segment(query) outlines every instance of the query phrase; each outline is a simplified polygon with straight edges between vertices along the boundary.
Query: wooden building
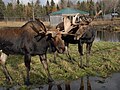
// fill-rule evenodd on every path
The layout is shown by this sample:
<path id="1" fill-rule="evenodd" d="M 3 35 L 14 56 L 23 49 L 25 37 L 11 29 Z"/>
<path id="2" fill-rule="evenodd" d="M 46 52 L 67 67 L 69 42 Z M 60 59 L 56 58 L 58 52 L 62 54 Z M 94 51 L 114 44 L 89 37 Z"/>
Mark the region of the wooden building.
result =
<path id="1" fill-rule="evenodd" d="M 76 15 L 78 13 L 81 15 L 89 15 L 89 13 L 84 11 L 79 10 L 71 8 L 64 8 L 66 9 L 62 9 L 59 11 L 54 12 L 50 14 L 50 22 L 51 26 L 55 26 L 59 23 L 63 21 L 63 16 L 68 16 L 72 17 Z"/>

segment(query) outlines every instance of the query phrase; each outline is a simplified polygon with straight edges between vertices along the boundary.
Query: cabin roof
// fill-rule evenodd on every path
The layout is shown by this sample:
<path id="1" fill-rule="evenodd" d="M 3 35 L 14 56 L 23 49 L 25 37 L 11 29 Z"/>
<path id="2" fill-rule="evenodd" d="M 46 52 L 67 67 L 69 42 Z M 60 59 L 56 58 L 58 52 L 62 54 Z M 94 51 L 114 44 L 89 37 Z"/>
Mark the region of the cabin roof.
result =
<path id="1" fill-rule="evenodd" d="M 49 15 L 67 15 L 71 14 L 69 15 L 73 14 L 77 14 L 78 13 L 82 15 L 85 14 L 89 15 L 88 14 L 90 13 L 76 9 L 70 8 L 64 8 L 66 9 L 62 9 L 58 11 L 52 13 Z"/>

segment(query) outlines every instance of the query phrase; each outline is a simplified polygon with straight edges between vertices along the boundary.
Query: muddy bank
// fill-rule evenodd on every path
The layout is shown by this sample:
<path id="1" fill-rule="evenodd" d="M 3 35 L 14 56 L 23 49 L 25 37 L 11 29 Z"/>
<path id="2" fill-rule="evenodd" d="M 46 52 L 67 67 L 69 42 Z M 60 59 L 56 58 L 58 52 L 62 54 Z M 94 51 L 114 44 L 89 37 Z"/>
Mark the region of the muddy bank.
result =
<path id="1" fill-rule="evenodd" d="M 103 30 L 111 32 L 120 32 L 120 20 L 112 20 L 114 21 L 106 20 L 101 20 L 97 21 L 93 21 L 92 24 L 96 29 L 96 30 L 100 30 L 101 31 L 102 30 L 103 32 Z"/>

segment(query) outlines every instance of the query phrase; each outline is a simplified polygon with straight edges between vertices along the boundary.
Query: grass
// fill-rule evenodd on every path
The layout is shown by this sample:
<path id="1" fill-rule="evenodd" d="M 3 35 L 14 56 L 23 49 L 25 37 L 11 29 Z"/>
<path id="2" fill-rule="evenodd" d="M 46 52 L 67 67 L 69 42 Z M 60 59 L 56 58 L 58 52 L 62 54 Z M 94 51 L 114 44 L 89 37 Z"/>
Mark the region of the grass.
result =
<path id="1" fill-rule="evenodd" d="M 25 21 L 1 21 L 0 23 L 0 27 L 20 27 L 26 23 Z"/>
<path id="2" fill-rule="evenodd" d="M 24 25 L 27 21 L 0 21 L 0 28 L 3 27 L 20 27 Z M 49 26 L 50 24 L 50 22 L 44 22 L 43 21 L 44 25 Z"/>
<path id="3" fill-rule="evenodd" d="M 113 42 L 115 43 L 109 42 L 94 42 L 93 44 L 92 51 L 90 57 L 90 66 L 89 68 L 85 68 L 83 69 L 79 68 L 79 64 L 80 60 L 79 54 L 77 50 L 77 45 L 70 45 L 71 54 L 72 58 L 74 58 L 75 62 L 74 60 L 72 64 L 70 61 L 66 56 L 67 55 L 59 54 L 59 58 L 58 56 L 55 64 L 55 62 L 53 59 L 53 54 L 48 54 L 48 61 L 50 72 L 54 80 L 63 80 L 68 81 L 75 80 L 81 77 L 88 75 L 97 76 L 106 77 L 111 73 L 120 71 L 120 43 L 118 42 Z M 16 56 L 10 55 L 7 61 L 7 67 L 10 73 L 10 74 L 14 80 L 14 83 L 9 85 L 12 86 L 18 84 L 22 86 L 24 86 L 24 80 L 26 76 L 26 70 L 24 64 L 23 56 L 17 55 L 19 56 Z M 32 56 L 31 68 L 30 75 L 30 79 L 33 84 L 33 85 L 42 84 L 46 84 L 47 82 L 47 77 L 43 67 L 42 64 L 41 64 L 38 56 L 34 56 L 33 58 Z M 0 86 L 7 86 L 8 84 L 5 79 L 5 77 L 0 69 Z M 83 57 L 84 61 L 83 63 L 85 64 L 86 58 L 85 54 Z"/>

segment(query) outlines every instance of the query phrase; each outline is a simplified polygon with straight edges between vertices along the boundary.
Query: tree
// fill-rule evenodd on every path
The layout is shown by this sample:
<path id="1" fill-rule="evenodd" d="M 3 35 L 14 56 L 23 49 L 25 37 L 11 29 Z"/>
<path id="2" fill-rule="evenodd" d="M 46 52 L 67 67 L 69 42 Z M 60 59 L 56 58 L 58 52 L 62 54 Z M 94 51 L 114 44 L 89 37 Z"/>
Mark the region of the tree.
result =
<path id="1" fill-rule="evenodd" d="M 5 10 L 6 8 L 4 2 L 1 0 L 0 1 L 0 14 L 1 12 L 4 16 L 5 14 Z"/>
<path id="2" fill-rule="evenodd" d="M 49 15 L 50 11 L 50 5 L 48 0 L 47 0 L 46 5 L 46 14 Z"/>
<path id="3" fill-rule="evenodd" d="M 40 5 L 40 1 L 38 0 L 36 0 L 34 7 L 34 9 L 35 17 L 39 17 L 42 13 L 42 6 Z"/>
<path id="4" fill-rule="evenodd" d="M 56 3 L 52 0 L 51 1 L 51 12 L 53 12 L 57 10 L 55 4 Z"/>
<path id="5" fill-rule="evenodd" d="M 57 11 L 60 10 L 58 3 L 57 5 Z"/>
<path id="6" fill-rule="evenodd" d="M 11 2 L 14 10 L 15 6 L 16 8 L 17 1 L 15 0 L 11 0 Z"/>
<path id="7" fill-rule="evenodd" d="M 39 17 L 41 10 L 40 1 L 38 0 L 35 1 L 37 2 L 33 2 L 33 0 L 30 2 L 32 3 L 28 3 L 28 7 L 31 12 L 30 15 L 31 13 L 30 17 L 34 20 L 35 20 L 35 17 Z M 31 16 L 32 14 L 32 18 Z"/>
<path id="8" fill-rule="evenodd" d="M 118 0 L 118 2 L 116 10 L 118 13 L 120 17 L 120 0 Z"/>
<path id="9" fill-rule="evenodd" d="M 51 6 L 55 6 L 55 4 L 54 0 L 51 0 Z"/>
<path id="10" fill-rule="evenodd" d="M 113 11 L 116 6 L 117 0 L 103 0 L 100 2 L 102 6 L 101 5 L 103 12 L 103 14 L 107 14 L 113 12 Z"/>
<path id="11" fill-rule="evenodd" d="M 20 19 L 24 17 L 24 12 L 23 14 L 24 8 L 24 7 L 21 3 L 20 5 L 20 1 L 18 0 L 17 1 L 17 3 L 14 10 L 15 10 L 15 16 Z"/>
<path id="12" fill-rule="evenodd" d="M 101 6 L 99 2 L 96 2 L 96 6 L 95 4 L 96 8 L 96 10 L 97 12 L 101 10 L 102 10 Z"/>
<path id="13" fill-rule="evenodd" d="M 67 7 L 74 7 L 73 2 L 69 0 L 68 0 L 67 5 Z"/>
<path id="14" fill-rule="evenodd" d="M 20 4 L 20 2 L 21 1 L 17 0 L 17 4 Z"/>
<path id="15" fill-rule="evenodd" d="M 65 0 L 61 0 L 60 3 L 60 9 L 62 9 L 66 7 L 65 2 Z"/>
<path id="16" fill-rule="evenodd" d="M 87 6 L 88 6 L 86 2 L 84 1 L 80 3 L 80 10 L 87 11 Z"/>
<path id="17" fill-rule="evenodd" d="M 25 7 L 25 15 L 24 16 L 29 19 L 30 18 L 32 18 L 32 4 L 28 2 L 28 3 Z"/>
<path id="18" fill-rule="evenodd" d="M 68 0 L 67 5 L 67 7 L 70 7 L 70 1 Z"/>
<path id="19" fill-rule="evenodd" d="M 51 11 L 53 12 L 57 11 L 57 9 L 55 5 L 53 6 Z"/>
<path id="20" fill-rule="evenodd" d="M 80 9 L 80 1 L 78 1 L 76 5 L 76 8 L 79 9 Z"/>
<path id="21" fill-rule="evenodd" d="M 89 11 L 88 9 L 90 16 L 93 16 L 95 11 L 94 6 L 94 2 L 91 0 L 87 3 L 89 3 Z"/>
<path id="22" fill-rule="evenodd" d="M 10 17 L 14 17 L 15 16 L 13 12 L 13 4 L 12 3 L 8 3 L 7 6 L 6 11 L 6 15 L 5 16 L 9 18 Z"/>

